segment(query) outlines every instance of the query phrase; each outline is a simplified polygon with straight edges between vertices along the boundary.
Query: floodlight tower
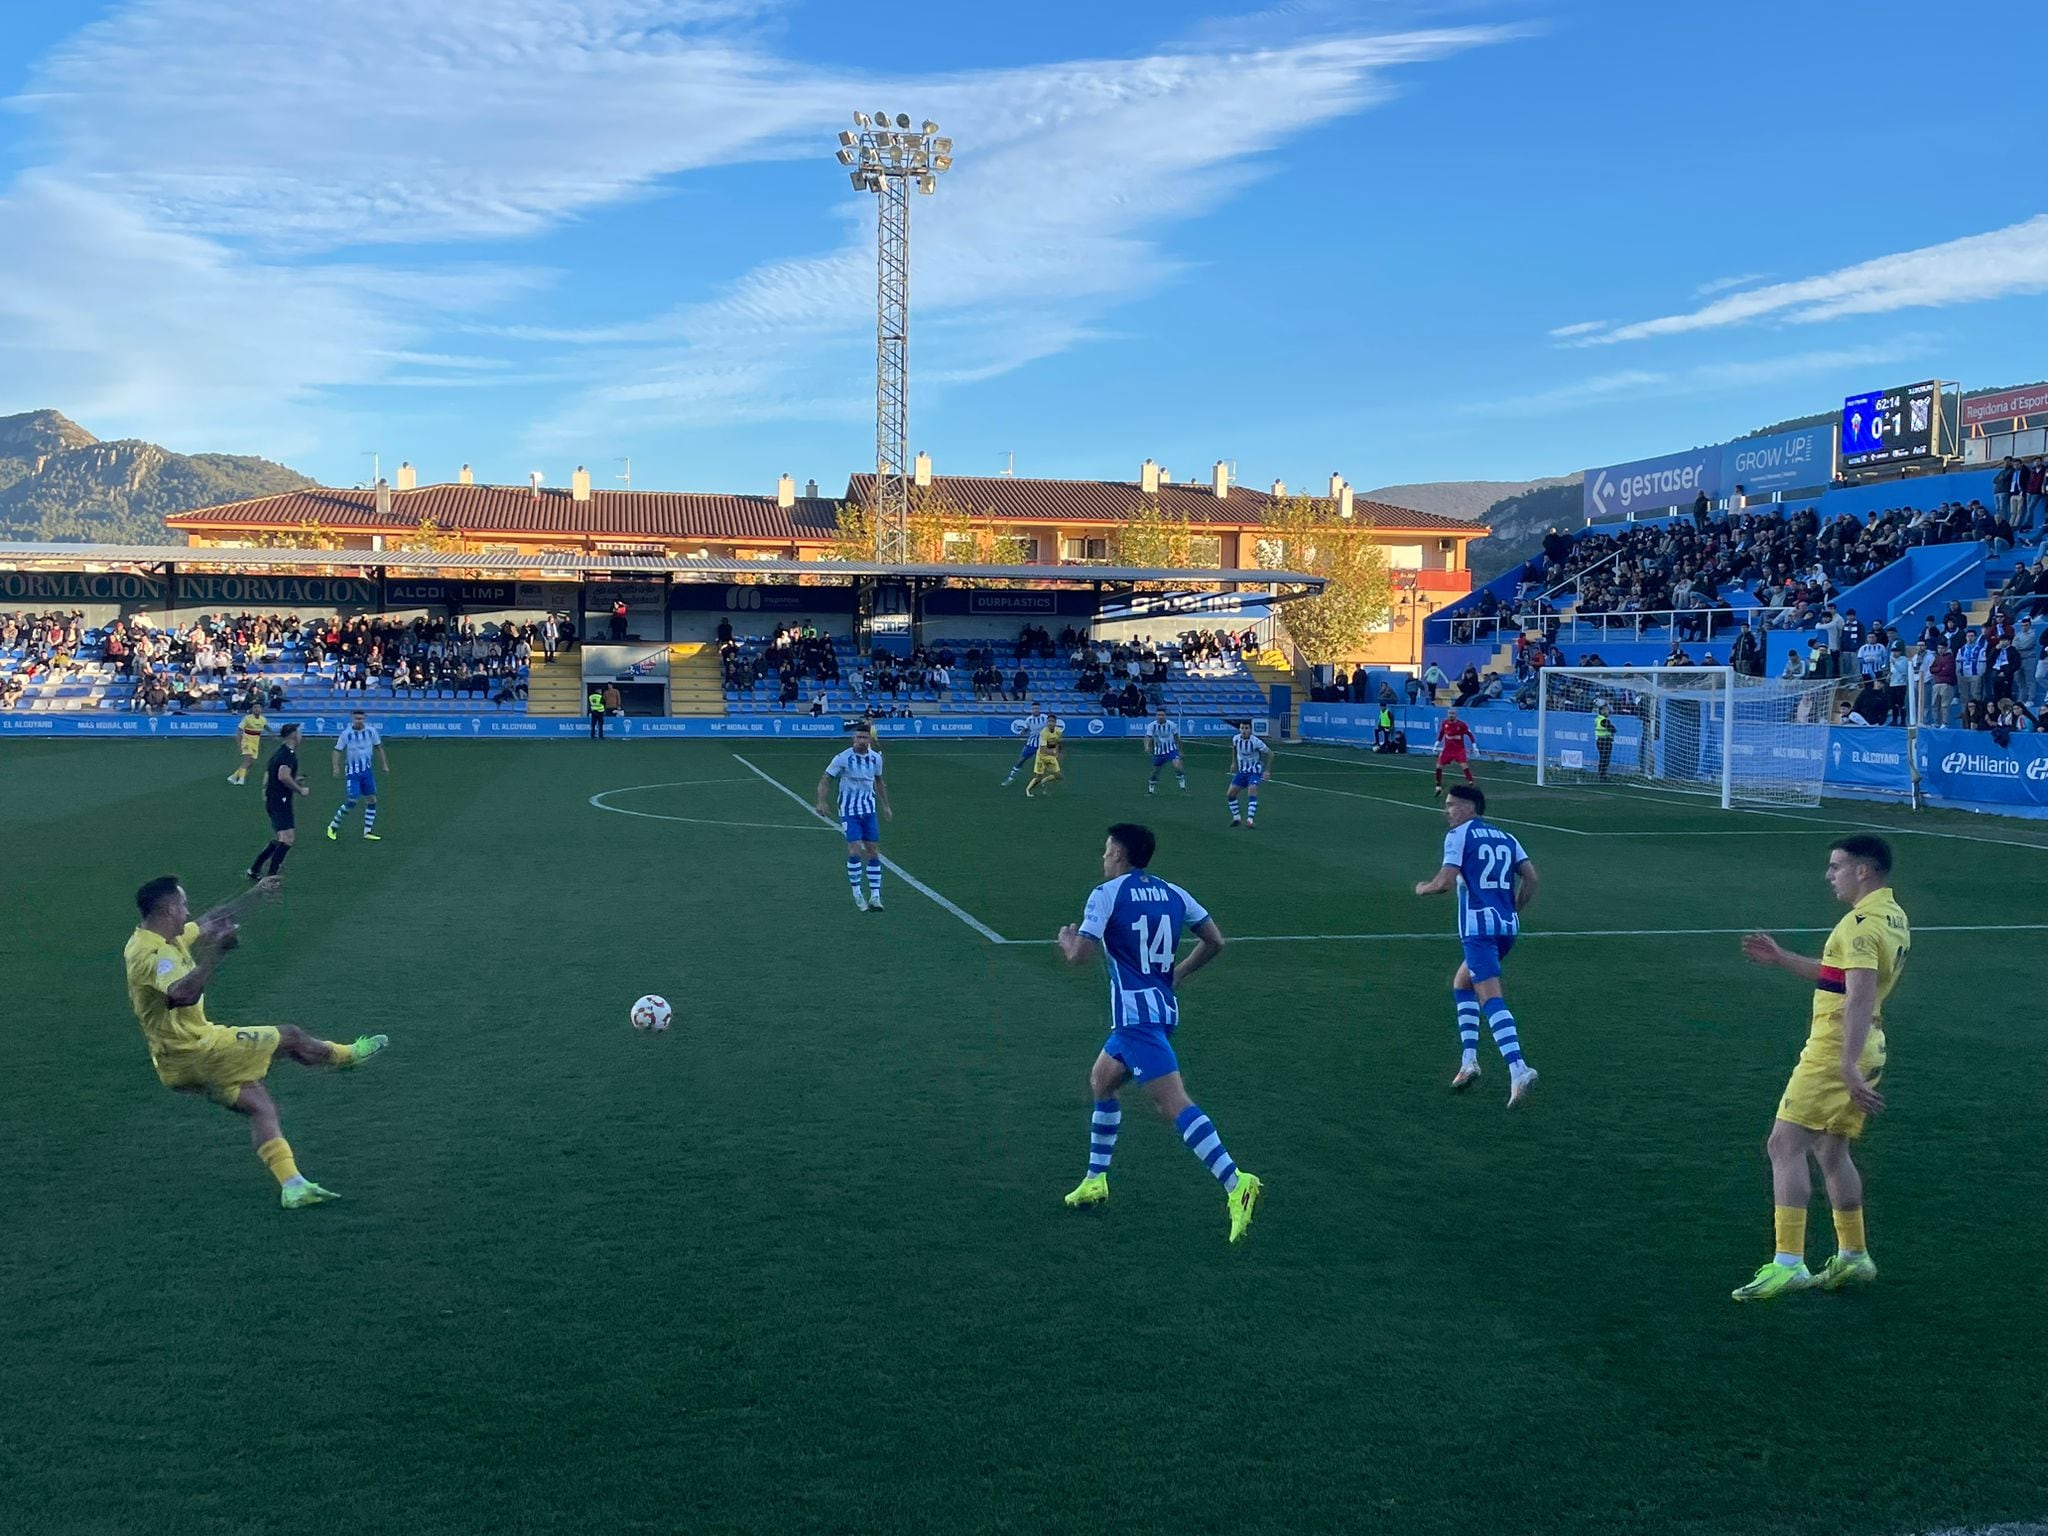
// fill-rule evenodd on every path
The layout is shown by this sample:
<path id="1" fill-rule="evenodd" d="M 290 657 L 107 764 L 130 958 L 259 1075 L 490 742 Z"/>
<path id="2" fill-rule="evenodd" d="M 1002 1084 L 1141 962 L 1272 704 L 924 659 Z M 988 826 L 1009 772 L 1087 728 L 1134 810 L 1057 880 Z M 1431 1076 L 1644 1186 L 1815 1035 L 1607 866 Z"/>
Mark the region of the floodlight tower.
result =
<path id="1" fill-rule="evenodd" d="M 840 131 L 837 159 L 848 168 L 853 187 L 877 194 L 876 475 L 874 506 L 878 561 L 900 564 L 907 559 L 910 479 L 908 469 L 910 190 L 929 196 L 936 192 L 936 178 L 952 167 L 952 140 L 937 136 L 938 124 L 928 119 L 915 129 L 908 114 L 896 114 L 855 112 L 855 131 Z"/>

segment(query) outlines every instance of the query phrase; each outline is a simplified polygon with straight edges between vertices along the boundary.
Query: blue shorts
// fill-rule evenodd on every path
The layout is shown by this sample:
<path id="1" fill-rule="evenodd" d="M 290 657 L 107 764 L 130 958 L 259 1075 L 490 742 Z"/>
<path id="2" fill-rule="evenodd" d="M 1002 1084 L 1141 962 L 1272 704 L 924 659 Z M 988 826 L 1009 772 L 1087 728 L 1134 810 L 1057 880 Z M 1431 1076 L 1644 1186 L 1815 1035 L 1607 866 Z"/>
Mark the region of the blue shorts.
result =
<path id="1" fill-rule="evenodd" d="M 1230 787 L 1239 789 L 1250 788 L 1257 788 L 1264 774 L 1256 772 L 1237 772 L 1232 775 Z"/>
<path id="2" fill-rule="evenodd" d="M 1038 753 L 1038 745 L 1027 742 L 1020 751 L 1017 762 L 1020 766 L 1031 760 Z"/>
<path id="3" fill-rule="evenodd" d="M 1181 756 L 1177 748 L 1166 752 L 1154 752 L 1151 756 L 1155 767 L 1163 766 L 1177 760 Z"/>
<path id="4" fill-rule="evenodd" d="M 366 769 L 359 771 L 351 771 L 346 774 L 345 785 L 345 793 L 348 798 L 371 798 L 376 796 L 377 790 L 374 771 Z"/>
<path id="5" fill-rule="evenodd" d="M 1123 1063 L 1134 1079 L 1142 1082 L 1162 1078 L 1179 1070 L 1177 1058 L 1171 1046 L 1168 1032 L 1158 1028 L 1112 1029 L 1102 1048 L 1103 1053 Z"/>
<path id="6" fill-rule="evenodd" d="M 1474 982 L 1498 980 L 1502 973 L 1502 962 L 1513 947 L 1516 938 L 1512 935 L 1466 935 L 1462 939 L 1464 962 Z"/>
<path id="7" fill-rule="evenodd" d="M 864 842 L 874 844 L 879 844 L 879 812 L 871 811 L 864 813 L 846 812 L 842 816 L 845 838 L 848 843 Z"/>

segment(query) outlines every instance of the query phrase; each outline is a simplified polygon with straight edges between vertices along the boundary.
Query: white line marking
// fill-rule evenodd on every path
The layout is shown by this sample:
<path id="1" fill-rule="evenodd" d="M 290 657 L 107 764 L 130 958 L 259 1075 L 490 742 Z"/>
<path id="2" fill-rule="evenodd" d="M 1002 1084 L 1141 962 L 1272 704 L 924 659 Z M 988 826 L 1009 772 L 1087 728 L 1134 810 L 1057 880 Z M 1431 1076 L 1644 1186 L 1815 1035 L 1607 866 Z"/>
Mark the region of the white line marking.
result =
<path id="1" fill-rule="evenodd" d="M 1341 933 L 1264 935 L 1226 935 L 1227 943 L 1394 942 L 1419 941 L 1455 942 L 1457 936 L 1445 929 L 1420 932 Z M 1529 930 L 1515 936 L 1522 940 L 1551 939 L 1715 936 L 1744 935 L 1758 930 L 1759 924 L 1734 927 L 1661 929 Z M 1991 933 L 2048 931 L 2048 923 L 2027 924 L 1913 926 L 1913 933 Z M 1762 931 L 1793 936 L 1832 933 L 1832 927 L 1766 927 Z M 1009 945 L 1049 945 L 1057 941 L 1049 939 L 1002 940 Z"/>
<path id="2" fill-rule="evenodd" d="M 992 943 L 1000 945 L 1008 942 L 1002 936 L 968 912 L 918 879 L 886 855 L 881 858 L 882 864 L 904 882 Z M 808 814 L 828 827 L 839 830 L 838 824 L 828 818 L 819 816 L 815 806 L 744 757 L 734 752 L 734 759 L 796 803 Z"/>
<path id="3" fill-rule="evenodd" d="M 680 823 L 751 829 L 811 831 L 818 829 L 812 824 L 773 824 L 690 817 L 671 814 L 640 811 L 608 804 L 607 798 L 615 795 L 669 787 L 680 787 L 715 784 L 750 784 L 756 782 L 753 778 L 727 778 L 689 781 L 673 781 L 612 789 L 590 796 L 588 804 L 603 811 L 648 819 L 661 819 Z"/>
<path id="4" fill-rule="evenodd" d="M 1410 801 L 1311 784 L 1296 780 L 1280 779 L 1276 777 L 1268 782 L 1317 792 L 1371 801 L 1438 816 L 1442 815 L 1441 806 L 1434 804 L 1423 805 Z M 1489 823 L 1525 826 L 1572 836 L 1593 837 L 1604 835 L 1596 832 L 1523 819 L 1488 815 Z"/>

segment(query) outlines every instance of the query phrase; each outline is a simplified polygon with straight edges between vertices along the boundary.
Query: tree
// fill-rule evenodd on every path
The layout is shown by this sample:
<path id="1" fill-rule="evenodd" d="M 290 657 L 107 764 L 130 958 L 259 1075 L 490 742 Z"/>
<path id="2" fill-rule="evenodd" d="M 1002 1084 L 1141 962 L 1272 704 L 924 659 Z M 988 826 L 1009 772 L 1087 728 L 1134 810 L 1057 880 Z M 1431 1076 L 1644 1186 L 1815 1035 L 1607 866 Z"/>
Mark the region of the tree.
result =
<path id="1" fill-rule="evenodd" d="M 1007 535 L 991 517 L 966 512 L 935 486 L 913 486 L 910 497 L 906 562 L 912 564 L 1012 565 L 1024 563 L 1024 551 L 1017 539 Z M 837 510 L 830 559 L 841 561 L 870 562 L 875 559 L 877 523 L 871 504 L 845 501 Z"/>
<path id="2" fill-rule="evenodd" d="M 1147 497 L 1140 513 L 1117 527 L 1108 540 L 1109 560 L 1112 565 L 1149 569 L 1185 569 L 1192 563 L 1192 538 L 1187 520 L 1164 511 L 1156 497 Z"/>
<path id="3" fill-rule="evenodd" d="M 423 517 L 417 529 L 399 539 L 395 546 L 397 552 L 427 554 L 448 552 L 464 548 L 460 535 L 443 529 L 430 517 Z"/>
<path id="4" fill-rule="evenodd" d="M 251 537 L 251 546 L 257 548 L 331 550 L 343 548 L 341 537 L 321 523 L 316 516 L 309 514 L 299 519 L 292 529 L 260 532 Z"/>
<path id="5" fill-rule="evenodd" d="M 1372 521 L 1363 515 L 1341 518 L 1333 501 L 1297 496 L 1271 503 L 1263 517 L 1264 531 L 1256 546 L 1261 566 L 1322 576 L 1326 583 L 1320 595 L 1290 601 L 1279 610 L 1280 620 L 1295 640 L 1303 662 L 1313 665 L 1334 663 L 1363 647 L 1367 634 L 1389 618 L 1394 596 L 1384 548 L 1374 542 Z"/>

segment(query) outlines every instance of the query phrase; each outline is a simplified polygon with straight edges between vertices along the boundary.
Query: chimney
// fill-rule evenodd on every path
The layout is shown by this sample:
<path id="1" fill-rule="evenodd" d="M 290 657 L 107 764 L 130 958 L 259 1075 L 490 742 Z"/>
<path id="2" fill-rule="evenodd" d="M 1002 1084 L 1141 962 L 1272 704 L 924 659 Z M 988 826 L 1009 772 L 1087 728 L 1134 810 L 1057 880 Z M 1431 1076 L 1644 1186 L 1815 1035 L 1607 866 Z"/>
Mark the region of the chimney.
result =
<path id="1" fill-rule="evenodd" d="M 804 494 L 807 499 L 819 499 L 819 487 L 815 477 L 807 480 Z"/>
<path id="2" fill-rule="evenodd" d="M 1161 472 L 1154 460 L 1147 458 L 1141 467 L 1141 490 L 1147 495 L 1157 494 L 1161 481 Z"/>
<path id="3" fill-rule="evenodd" d="M 1330 474 L 1328 493 L 1329 498 L 1333 500 L 1337 499 L 1345 482 L 1341 475 L 1334 471 Z"/>
<path id="4" fill-rule="evenodd" d="M 1276 499 L 1284 498 L 1287 493 L 1285 482 L 1277 478 L 1272 484 L 1271 495 Z"/>
<path id="5" fill-rule="evenodd" d="M 1354 514 L 1353 489 L 1348 483 L 1341 487 L 1338 499 L 1338 508 L 1339 516 L 1344 519 L 1351 519 Z"/>
<path id="6" fill-rule="evenodd" d="M 914 459 L 914 483 L 921 487 L 929 487 L 932 482 L 932 461 L 928 452 L 918 452 Z"/>
<path id="7" fill-rule="evenodd" d="M 793 507 L 795 503 L 795 488 L 792 476 L 784 472 L 779 478 L 777 488 L 777 502 L 779 507 L 786 509 Z"/>
<path id="8" fill-rule="evenodd" d="M 1213 493 L 1219 500 L 1228 497 L 1229 487 L 1228 467 L 1225 461 L 1216 461 L 1213 470 Z"/>
<path id="9" fill-rule="evenodd" d="M 466 463 L 461 466 L 458 475 L 458 483 L 467 486 L 474 484 L 474 476 L 471 466 Z"/>
<path id="10" fill-rule="evenodd" d="M 375 509 L 379 516 L 389 516 L 392 511 L 391 488 L 387 480 L 381 477 L 375 483 Z"/>
<path id="11" fill-rule="evenodd" d="M 417 475 L 415 470 L 408 461 L 402 462 L 397 472 L 396 489 L 400 491 L 411 491 L 417 488 Z"/>
<path id="12" fill-rule="evenodd" d="M 529 479 L 532 499 L 536 501 L 541 500 L 541 489 L 543 478 L 542 472 L 538 470 L 530 471 Z"/>
<path id="13" fill-rule="evenodd" d="M 589 473 L 584 466 L 578 465 L 574 471 L 572 477 L 572 499 L 577 502 L 589 502 L 591 498 L 591 482 Z"/>

